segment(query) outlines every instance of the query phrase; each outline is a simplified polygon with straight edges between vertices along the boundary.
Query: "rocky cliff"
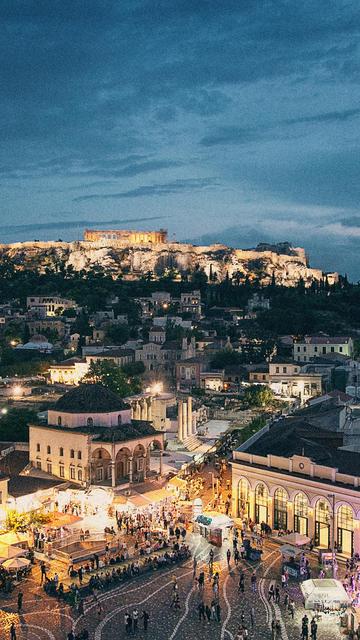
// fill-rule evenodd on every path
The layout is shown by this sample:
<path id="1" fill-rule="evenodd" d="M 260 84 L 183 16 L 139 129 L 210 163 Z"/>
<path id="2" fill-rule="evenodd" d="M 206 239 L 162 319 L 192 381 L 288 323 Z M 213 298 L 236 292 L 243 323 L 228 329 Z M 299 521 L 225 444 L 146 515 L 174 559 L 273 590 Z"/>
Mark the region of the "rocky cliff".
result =
<path id="1" fill-rule="evenodd" d="M 71 266 L 75 271 L 98 269 L 115 276 L 120 274 L 130 277 L 152 272 L 156 276 L 160 276 L 170 269 L 183 273 L 193 271 L 199 268 L 204 270 L 206 274 L 220 281 L 228 277 L 241 279 L 247 275 L 252 279 L 258 277 L 265 284 L 271 281 L 273 273 L 278 284 L 293 286 L 302 278 L 307 286 L 314 280 L 321 280 L 324 274 L 321 270 L 309 268 L 304 249 L 291 247 L 287 242 L 276 245 L 260 245 L 254 249 L 246 250 L 230 248 L 224 245 L 196 246 L 191 244 L 171 243 L 148 246 L 136 245 L 128 246 L 90 242 L 26 242 L 0 246 L 0 259 L 9 259 L 17 269 L 33 269 L 42 273 L 47 269 L 53 271 Z M 337 279 L 337 274 L 330 274 L 328 278 L 330 283 Z"/>

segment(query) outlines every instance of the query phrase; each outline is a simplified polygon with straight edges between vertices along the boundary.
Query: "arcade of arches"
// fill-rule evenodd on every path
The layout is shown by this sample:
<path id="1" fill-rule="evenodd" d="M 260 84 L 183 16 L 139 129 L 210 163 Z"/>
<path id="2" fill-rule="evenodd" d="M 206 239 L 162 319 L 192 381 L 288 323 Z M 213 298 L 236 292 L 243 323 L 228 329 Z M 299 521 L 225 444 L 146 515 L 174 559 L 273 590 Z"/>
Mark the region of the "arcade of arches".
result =
<path id="1" fill-rule="evenodd" d="M 163 443 L 161 439 L 146 439 L 141 443 L 133 443 L 129 442 L 121 443 L 100 443 L 96 447 L 96 442 L 92 443 L 90 463 L 90 478 L 91 484 L 96 484 L 103 485 L 107 483 L 113 487 L 123 483 L 141 482 L 145 481 L 150 471 L 150 454 L 151 450 L 155 449 L 159 450 L 159 475 L 162 476 L 163 459 Z"/>
<path id="2" fill-rule="evenodd" d="M 345 555 L 351 555 L 355 552 L 360 553 L 360 504 L 351 504 L 346 496 L 326 493 L 315 495 L 313 491 L 310 496 L 304 491 L 292 489 L 289 494 L 288 490 L 281 486 L 269 486 L 264 482 L 253 480 L 251 485 L 247 478 L 241 476 L 233 486 L 233 501 L 236 502 L 234 512 L 237 517 L 250 519 L 258 523 L 266 522 L 273 530 L 285 530 L 297 532 L 313 539 L 315 546 L 322 548 L 331 548 L 333 541 L 333 527 L 335 547 Z"/>

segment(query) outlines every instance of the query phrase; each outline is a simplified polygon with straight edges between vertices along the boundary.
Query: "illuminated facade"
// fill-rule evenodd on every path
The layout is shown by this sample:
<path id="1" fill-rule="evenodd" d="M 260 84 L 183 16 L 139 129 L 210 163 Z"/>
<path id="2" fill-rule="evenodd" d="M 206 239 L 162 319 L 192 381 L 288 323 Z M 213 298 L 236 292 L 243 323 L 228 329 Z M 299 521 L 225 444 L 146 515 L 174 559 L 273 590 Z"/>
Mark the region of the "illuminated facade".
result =
<path id="1" fill-rule="evenodd" d="M 127 245 L 134 244 L 146 245 L 151 244 L 162 244 L 167 242 L 167 231 L 163 229 L 156 231 L 117 230 L 98 230 L 86 229 L 84 232 L 84 241 L 91 242 L 111 242 L 122 243 Z"/>
<path id="2" fill-rule="evenodd" d="M 29 424 L 29 439 L 30 461 L 33 467 L 58 477 L 84 486 L 97 485 L 115 486 L 145 480 L 150 469 L 150 451 L 154 446 L 160 450 L 159 472 L 162 473 L 163 434 L 156 431 L 149 420 L 130 420 L 130 409 L 118 396 L 100 385 L 79 385 L 65 394 L 48 413 L 48 421 L 46 425 Z"/>

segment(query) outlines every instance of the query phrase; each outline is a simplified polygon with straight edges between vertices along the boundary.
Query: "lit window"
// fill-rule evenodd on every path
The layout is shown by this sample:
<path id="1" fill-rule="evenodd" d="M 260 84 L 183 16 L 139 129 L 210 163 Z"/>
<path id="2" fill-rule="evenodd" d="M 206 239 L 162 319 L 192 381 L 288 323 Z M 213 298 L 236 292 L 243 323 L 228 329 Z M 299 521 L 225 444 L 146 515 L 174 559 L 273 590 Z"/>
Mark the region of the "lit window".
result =
<path id="1" fill-rule="evenodd" d="M 70 479 L 76 480 L 75 479 L 75 468 L 71 466 L 70 469 Z"/>
<path id="2" fill-rule="evenodd" d="M 52 464 L 53 463 L 49 462 L 47 464 L 47 473 L 52 474 Z"/>
<path id="3" fill-rule="evenodd" d="M 77 473 L 78 477 L 78 481 L 82 481 L 82 470 L 80 469 L 79 468 Z"/>
<path id="4" fill-rule="evenodd" d="M 61 478 L 64 478 L 65 476 L 64 470 L 64 466 L 62 465 L 60 465 L 59 468 L 59 474 Z"/>

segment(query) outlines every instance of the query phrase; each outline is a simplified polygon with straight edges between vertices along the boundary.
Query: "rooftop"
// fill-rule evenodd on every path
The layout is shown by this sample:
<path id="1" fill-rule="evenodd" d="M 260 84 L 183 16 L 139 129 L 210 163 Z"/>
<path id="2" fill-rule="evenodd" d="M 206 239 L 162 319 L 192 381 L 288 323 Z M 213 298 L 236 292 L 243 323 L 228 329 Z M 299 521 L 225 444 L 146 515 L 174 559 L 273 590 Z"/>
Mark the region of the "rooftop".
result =
<path id="1" fill-rule="evenodd" d="M 77 387 L 67 392 L 55 403 L 53 410 L 66 413 L 109 413 L 123 410 L 126 406 L 122 399 L 115 393 L 100 384 L 82 384 Z"/>

